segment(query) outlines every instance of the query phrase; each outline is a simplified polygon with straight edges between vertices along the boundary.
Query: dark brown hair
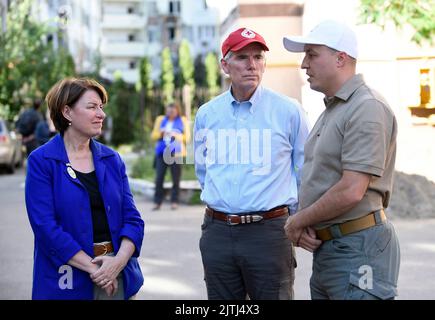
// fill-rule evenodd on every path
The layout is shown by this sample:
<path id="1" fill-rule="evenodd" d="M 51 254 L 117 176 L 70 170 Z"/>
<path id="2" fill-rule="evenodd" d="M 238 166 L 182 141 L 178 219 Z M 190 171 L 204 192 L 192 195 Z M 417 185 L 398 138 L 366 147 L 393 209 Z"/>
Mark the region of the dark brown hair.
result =
<path id="1" fill-rule="evenodd" d="M 52 120 L 56 129 L 62 133 L 69 127 L 69 121 L 63 116 L 62 112 L 66 104 L 73 109 L 75 104 L 87 90 L 95 90 L 101 99 L 103 104 L 106 104 L 108 100 L 108 96 L 106 90 L 101 84 L 94 80 L 89 78 L 66 78 L 57 82 L 48 92 L 45 99 L 50 112 L 50 117 Z"/>

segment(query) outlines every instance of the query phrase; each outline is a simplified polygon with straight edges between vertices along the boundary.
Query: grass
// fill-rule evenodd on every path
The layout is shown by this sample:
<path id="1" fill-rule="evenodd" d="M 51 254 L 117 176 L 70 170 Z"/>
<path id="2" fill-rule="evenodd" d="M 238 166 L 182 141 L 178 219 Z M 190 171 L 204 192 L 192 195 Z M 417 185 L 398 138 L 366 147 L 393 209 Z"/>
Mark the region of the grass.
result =
<path id="1" fill-rule="evenodd" d="M 146 180 L 154 182 L 155 178 L 155 170 L 153 167 L 154 154 L 150 151 L 146 156 L 138 158 L 133 164 L 131 175 L 133 178 L 137 178 Z M 182 164 L 182 169 L 181 180 L 197 180 L 194 170 L 194 164 Z M 193 194 L 188 203 L 193 205 L 197 204 L 202 204 L 200 197 L 201 192 L 198 190 L 194 190 Z M 165 177 L 165 181 L 170 182 L 171 180 L 171 175 L 168 169 Z"/>
<path id="2" fill-rule="evenodd" d="M 131 175 L 134 178 L 144 179 L 150 181 L 155 181 L 155 170 L 153 167 L 154 153 L 153 155 L 150 151 L 145 157 L 141 157 L 136 160 L 133 165 Z M 182 164 L 182 169 L 181 180 L 197 180 L 194 170 L 194 164 Z M 165 177 L 165 181 L 171 181 L 171 175 L 168 169 Z"/>

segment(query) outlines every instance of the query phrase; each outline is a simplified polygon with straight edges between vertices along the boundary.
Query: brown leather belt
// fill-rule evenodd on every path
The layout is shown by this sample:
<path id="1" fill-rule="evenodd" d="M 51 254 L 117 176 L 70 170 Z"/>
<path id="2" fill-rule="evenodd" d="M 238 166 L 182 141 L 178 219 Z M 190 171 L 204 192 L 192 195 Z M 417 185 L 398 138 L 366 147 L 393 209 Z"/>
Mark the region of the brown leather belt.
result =
<path id="1" fill-rule="evenodd" d="M 340 231 L 342 236 L 363 230 L 371 227 L 376 225 L 376 217 L 375 219 L 376 211 L 369 214 L 360 218 L 342 223 L 337 225 Z M 316 231 L 317 238 L 323 241 L 327 241 L 333 239 L 334 237 L 330 226 Z M 381 220 L 384 221 L 387 219 L 384 210 L 380 210 L 379 213 Z"/>
<path id="2" fill-rule="evenodd" d="M 94 244 L 93 248 L 95 257 L 108 254 L 114 252 L 113 246 L 112 242 L 108 242 L 106 243 L 100 243 Z"/>
<path id="3" fill-rule="evenodd" d="M 282 216 L 288 213 L 288 207 L 287 206 L 283 207 L 280 207 L 267 211 L 249 214 L 227 214 L 223 212 L 217 211 L 206 206 L 206 214 L 211 217 L 218 220 L 225 221 L 229 225 L 248 224 L 257 222 Z"/>

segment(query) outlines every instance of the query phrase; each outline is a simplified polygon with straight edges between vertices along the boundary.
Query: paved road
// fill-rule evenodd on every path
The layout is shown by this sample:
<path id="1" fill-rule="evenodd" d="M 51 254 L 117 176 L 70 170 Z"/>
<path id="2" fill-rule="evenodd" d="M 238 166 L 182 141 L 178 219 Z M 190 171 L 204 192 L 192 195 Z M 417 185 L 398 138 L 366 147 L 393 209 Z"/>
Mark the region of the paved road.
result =
<path id="1" fill-rule="evenodd" d="M 140 261 L 145 278 L 145 282 L 138 296 L 139 299 L 205 299 L 206 295 L 198 244 L 203 210 L 201 206 L 181 206 L 177 211 L 171 211 L 168 204 L 158 212 L 152 212 L 150 203 L 138 196 L 135 201 L 146 222 L 145 238 Z M 33 237 L 26 215 L 24 200 L 24 174 L 22 170 L 13 176 L 0 173 L 0 299 L 30 299 L 32 272 Z M 435 278 L 433 274 L 435 263 L 435 219 L 411 221 L 401 220 L 394 221 L 401 243 L 402 261 L 399 283 L 399 299 L 435 299 Z M 298 265 L 296 276 L 295 291 L 297 299 L 309 299 L 308 283 L 311 266 L 311 256 L 308 252 L 297 249 Z"/>

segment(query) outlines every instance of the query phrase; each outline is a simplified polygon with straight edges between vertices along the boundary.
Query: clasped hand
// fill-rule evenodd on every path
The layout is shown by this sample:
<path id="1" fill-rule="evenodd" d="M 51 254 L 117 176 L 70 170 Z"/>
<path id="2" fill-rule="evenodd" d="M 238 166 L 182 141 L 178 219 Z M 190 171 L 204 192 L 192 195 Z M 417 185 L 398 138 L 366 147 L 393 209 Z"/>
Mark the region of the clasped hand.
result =
<path id="1" fill-rule="evenodd" d="M 123 269 L 125 267 L 125 263 L 115 256 L 101 256 L 94 258 L 91 262 L 99 266 L 98 270 L 90 274 L 92 281 L 98 286 L 105 290 L 105 291 L 109 297 L 113 296 L 117 293 L 118 287 L 118 283 L 117 278 L 119 274 Z"/>
<path id="2" fill-rule="evenodd" d="M 297 219 L 296 214 L 288 218 L 284 228 L 287 236 L 293 244 L 294 246 L 301 247 L 311 252 L 315 250 L 322 244 L 321 240 L 317 239 L 315 231 L 312 227 L 299 227 L 297 223 Z"/>

